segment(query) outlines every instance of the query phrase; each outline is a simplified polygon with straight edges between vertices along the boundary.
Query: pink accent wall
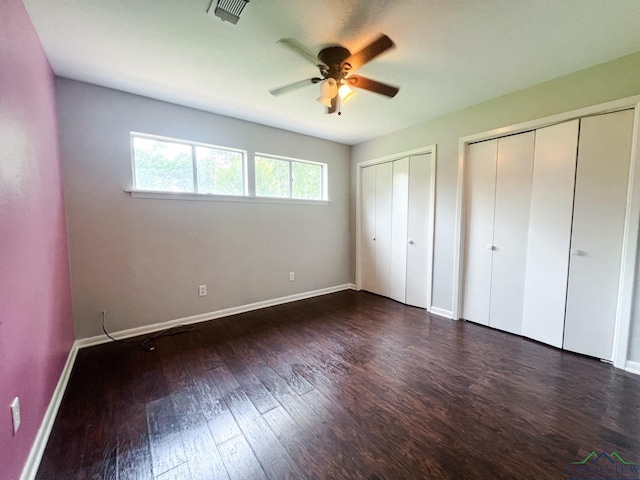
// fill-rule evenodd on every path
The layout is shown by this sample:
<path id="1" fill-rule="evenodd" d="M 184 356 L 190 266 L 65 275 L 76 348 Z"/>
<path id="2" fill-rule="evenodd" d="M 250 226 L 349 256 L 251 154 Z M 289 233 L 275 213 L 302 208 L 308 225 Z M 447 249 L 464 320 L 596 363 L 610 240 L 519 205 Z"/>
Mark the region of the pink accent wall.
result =
<path id="1" fill-rule="evenodd" d="M 74 340 L 65 216 L 62 192 L 53 82 L 53 75 L 33 26 L 21 0 L 0 0 L 0 478 L 7 480 L 18 479 L 24 466 Z M 9 405 L 15 395 L 20 397 L 22 423 L 19 431 L 14 436 Z"/>

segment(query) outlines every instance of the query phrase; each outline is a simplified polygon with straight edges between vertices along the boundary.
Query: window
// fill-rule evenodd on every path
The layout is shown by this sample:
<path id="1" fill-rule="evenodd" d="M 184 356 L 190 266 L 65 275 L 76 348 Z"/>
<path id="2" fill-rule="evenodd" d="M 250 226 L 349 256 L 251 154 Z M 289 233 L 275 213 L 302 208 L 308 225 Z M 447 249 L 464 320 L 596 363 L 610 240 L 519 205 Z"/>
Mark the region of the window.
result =
<path id="1" fill-rule="evenodd" d="M 131 139 L 134 175 L 134 188 L 139 190 L 226 195 L 245 195 L 245 152 L 238 150 L 165 138 L 131 133 Z"/>
<path id="2" fill-rule="evenodd" d="M 255 158 L 255 176 L 256 196 L 263 197 L 269 197 L 311 200 L 321 200 L 326 199 L 326 165 L 317 163 L 257 154 Z"/>
<path id="3" fill-rule="evenodd" d="M 327 164 L 258 153 L 252 158 L 247 158 L 247 151 L 134 132 L 130 132 L 133 174 L 133 188 L 130 192 L 132 196 L 146 198 L 165 198 L 193 200 L 202 200 L 280 203 L 328 203 L 327 184 Z M 256 175 L 253 179 L 248 173 L 252 172 Z M 255 180 L 250 186 L 249 180 Z"/>

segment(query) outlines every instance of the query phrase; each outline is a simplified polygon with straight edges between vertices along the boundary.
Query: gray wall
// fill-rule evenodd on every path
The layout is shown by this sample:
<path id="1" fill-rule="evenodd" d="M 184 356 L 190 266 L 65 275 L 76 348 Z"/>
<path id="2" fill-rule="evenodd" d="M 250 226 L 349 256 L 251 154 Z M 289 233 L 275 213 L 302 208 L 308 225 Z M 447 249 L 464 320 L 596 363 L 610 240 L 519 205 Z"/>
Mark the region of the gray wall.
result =
<path id="1" fill-rule="evenodd" d="M 56 84 L 65 199 L 67 213 L 75 328 L 77 339 L 101 334 L 100 311 L 106 309 L 109 330 L 116 331 L 171 320 L 303 292 L 350 283 L 352 279 L 349 197 L 350 150 L 348 146 L 65 79 L 57 79 Z M 251 156 L 255 151 L 328 163 L 330 205 L 312 205 L 195 201 L 133 198 L 122 190 L 132 187 L 129 131 L 136 131 L 243 149 Z M 198 297 L 199 284 L 208 284 L 208 296 Z M 295 271 L 296 281 L 288 282 L 288 271 Z"/>
<path id="2" fill-rule="evenodd" d="M 437 144 L 437 182 L 433 306 L 451 311 L 452 305 L 454 246 L 458 151 L 458 142 L 461 137 L 612 100 L 640 94 L 640 52 L 600 65 L 464 109 L 352 147 L 352 169 L 351 210 L 355 212 L 355 170 L 357 163 L 431 144 Z M 640 359 L 640 313 L 637 313 L 633 331 L 632 358 Z M 352 238 L 355 238 L 355 227 L 352 223 Z"/>
<path id="3" fill-rule="evenodd" d="M 450 311 L 452 296 L 458 142 L 460 137 L 640 93 L 640 52 L 441 117 L 352 147 L 60 78 L 56 83 L 68 228 L 76 334 L 78 339 L 101 333 L 98 312 L 107 308 L 110 329 L 116 331 L 350 282 L 355 278 L 355 166 L 359 162 L 437 143 L 436 228 L 433 305 Z M 122 190 L 131 187 L 129 136 L 131 130 L 221 145 L 288 156 L 329 163 L 330 206 L 322 206 L 137 199 L 131 197 Z M 634 308 L 630 359 L 640 361 L 640 308 Z M 196 296 L 198 284 L 208 284 L 209 296 L 202 298 Z M 296 282 L 288 282 L 288 271 L 296 271 Z"/>

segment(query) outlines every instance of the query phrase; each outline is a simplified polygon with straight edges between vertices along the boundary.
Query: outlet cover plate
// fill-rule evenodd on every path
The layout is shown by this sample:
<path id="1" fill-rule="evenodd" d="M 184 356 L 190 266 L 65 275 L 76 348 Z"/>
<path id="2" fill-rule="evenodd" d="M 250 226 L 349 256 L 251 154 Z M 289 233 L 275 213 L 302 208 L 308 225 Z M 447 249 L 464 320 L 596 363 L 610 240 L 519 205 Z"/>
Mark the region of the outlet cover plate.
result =
<path id="1" fill-rule="evenodd" d="M 13 430 L 14 434 L 17 433 L 21 423 L 20 412 L 19 398 L 15 397 L 11 403 L 10 406 L 12 414 L 13 424 Z"/>

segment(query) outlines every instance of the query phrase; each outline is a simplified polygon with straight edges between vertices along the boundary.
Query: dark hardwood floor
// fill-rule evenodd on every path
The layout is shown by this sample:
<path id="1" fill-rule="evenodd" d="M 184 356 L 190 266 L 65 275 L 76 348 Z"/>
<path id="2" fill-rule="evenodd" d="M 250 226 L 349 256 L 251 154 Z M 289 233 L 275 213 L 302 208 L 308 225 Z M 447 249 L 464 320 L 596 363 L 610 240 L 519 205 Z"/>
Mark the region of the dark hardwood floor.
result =
<path id="1" fill-rule="evenodd" d="M 191 333 L 159 339 L 153 353 L 131 344 L 105 344 L 80 351 L 38 473 L 37 479 L 352 479 L 568 479 L 568 463 L 584 460 L 590 452 L 617 452 L 626 462 L 640 463 L 640 378 L 596 361 L 473 324 L 443 319 L 365 292 L 346 291 L 195 325 Z"/>

